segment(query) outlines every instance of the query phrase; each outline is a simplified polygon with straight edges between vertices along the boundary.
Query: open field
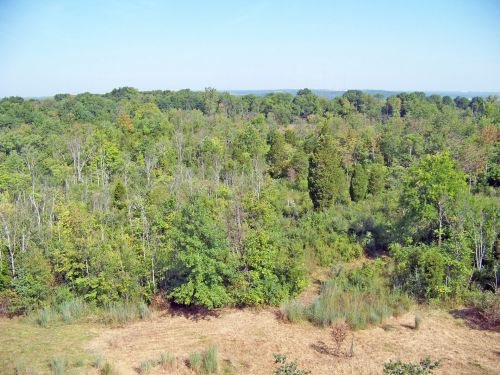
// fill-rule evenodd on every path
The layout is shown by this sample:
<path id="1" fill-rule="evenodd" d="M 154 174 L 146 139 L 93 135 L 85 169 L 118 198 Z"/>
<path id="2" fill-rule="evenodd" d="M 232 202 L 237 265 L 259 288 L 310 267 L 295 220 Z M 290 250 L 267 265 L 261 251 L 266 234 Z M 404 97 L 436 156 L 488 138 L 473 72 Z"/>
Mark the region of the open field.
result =
<path id="1" fill-rule="evenodd" d="M 98 372 L 89 364 L 97 354 L 112 364 L 116 374 L 137 374 L 140 363 L 149 360 L 159 360 L 161 351 L 177 357 L 174 364 L 165 369 L 158 366 L 151 368 L 150 374 L 170 373 L 175 374 L 191 374 L 185 363 L 190 352 L 214 345 L 218 348 L 221 367 L 230 363 L 234 374 L 271 374 L 273 367 L 273 353 L 282 353 L 316 374 L 380 374 L 383 362 L 398 358 L 414 362 L 427 355 L 443 361 L 436 374 L 500 374 L 500 333 L 471 329 L 464 322 L 443 311 L 429 309 L 418 311 L 423 317 L 422 327 L 418 330 L 412 329 L 414 313 L 408 313 L 398 318 L 387 319 L 385 330 L 377 327 L 348 334 L 344 350 L 348 350 L 353 334 L 355 341 L 355 355 L 351 358 L 341 358 L 321 352 L 324 344 L 332 346 L 329 330 L 315 327 L 308 323 L 294 324 L 285 323 L 276 318 L 276 310 L 226 309 L 213 316 L 194 316 L 184 314 L 180 311 L 156 313 L 150 320 L 131 323 L 119 328 L 113 328 L 79 323 L 41 328 L 17 319 L 0 319 L 0 362 L 1 374 L 14 374 L 14 364 L 36 369 L 38 373 L 49 373 L 49 360 L 54 357 L 67 357 L 70 367 L 69 374 L 94 374 Z"/>
<path id="2" fill-rule="evenodd" d="M 500 374 L 500 333 L 474 330 L 467 327 L 463 322 L 442 311 L 432 310 L 420 312 L 424 318 L 422 327 L 418 330 L 412 329 L 414 315 L 409 313 L 401 317 L 387 320 L 392 326 L 392 330 L 376 328 L 353 332 L 356 345 L 354 358 L 339 358 L 320 352 L 321 342 L 331 343 L 329 330 L 315 327 L 307 323 L 299 324 L 287 324 L 277 320 L 274 311 L 226 310 L 217 317 L 196 317 L 160 315 L 147 322 L 139 322 L 116 329 L 99 329 L 88 345 L 89 350 L 98 352 L 115 364 L 122 374 L 131 374 L 142 360 L 159 358 L 160 352 L 168 352 L 181 359 L 174 373 L 189 373 L 183 362 L 191 351 L 202 349 L 213 343 L 219 348 L 220 358 L 232 362 L 240 374 L 271 374 L 273 367 L 273 353 L 283 353 L 298 361 L 301 366 L 310 369 L 313 374 L 364 374 L 381 373 L 382 363 L 395 358 L 416 361 L 429 354 L 433 359 L 442 359 L 442 365 L 437 373 L 446 374 Z M 350 336 L 346 341 L 350 346 Z M 158 370 L 150 373 L 162 373 Z"/>

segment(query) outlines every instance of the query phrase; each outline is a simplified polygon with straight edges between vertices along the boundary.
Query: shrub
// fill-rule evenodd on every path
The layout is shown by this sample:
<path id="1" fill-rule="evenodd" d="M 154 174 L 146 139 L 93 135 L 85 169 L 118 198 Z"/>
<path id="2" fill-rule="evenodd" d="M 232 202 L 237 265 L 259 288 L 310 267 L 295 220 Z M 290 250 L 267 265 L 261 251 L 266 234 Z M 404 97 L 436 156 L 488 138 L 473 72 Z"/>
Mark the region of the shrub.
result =
<path id="1" fill-rule="evenodd" d="M 274 375 L 306 375 L 312 373 L 306 369 L 299 369 L 298 364 L 294 361 L 288 363 L 286 355 L 280 354 L 273 354 L 275 360 L 275 364 L 278 366 L 274 370 Z"/>
<path id="2" fill-rule="evenodd" d="M 332 338 L 335 344 L 335 353 L 336 355 L 340 355 L 341 351 L 341 347 L 347 335 L 348 329 L 348 328 L 345 322 L 341 321 L 339 321 L 334 324 L 332 328 L 332 333 L 331 331 Z"/>
<path id="3" fill-rule="evenodd" d="M 66 358 L 62 357 L 53 357 L 50 362 L 50 366 L 51 372 L 54 375 L 64 375 L 68 366 L 68 362 Z"/>
<path id="4" fill-rule="evenodd" d="M 433 370 L 439 366 L 439 361 L 432 362 L 430 358 L 426 357 L 417 364 L 412 363 L 408 362 L 406 363 L 399 360 L 395 361 L 391 361 L 384 364 L 383 375 L 424 375 L 432 373 Z"/>

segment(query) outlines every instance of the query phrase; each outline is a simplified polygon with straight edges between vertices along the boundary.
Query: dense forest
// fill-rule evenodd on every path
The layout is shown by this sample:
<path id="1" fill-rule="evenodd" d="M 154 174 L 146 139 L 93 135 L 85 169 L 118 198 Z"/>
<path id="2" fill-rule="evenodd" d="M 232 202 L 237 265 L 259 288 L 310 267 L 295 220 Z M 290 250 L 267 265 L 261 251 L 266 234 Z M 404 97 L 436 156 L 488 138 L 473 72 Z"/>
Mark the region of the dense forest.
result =
<path id="1" fill-rule="evenodd" d="M 0 311 L 23 312 L 76 297 L 98 306 L 115 301 L 148 301 L 157 293 L 174 303 L 207 307 L 277 304 L 295 297 L 306 286 L 312 270 L 365 258 L 376 258 L 388 285 L 420 301 L 463 301 L 469 294 L 496 291 L 500 285 L 498 233 L 500 169 L 499 165 L 500 99 L 428 96 L 418 92 L 385 97 L 351 90 L 333 100 L 318 96 L 306 88 L 294 94 L 281 93 L 235 96 L 209 88 L 200 93 L 188 90 L 143 92 L 125 87 L 103 95 L 85 93 L 77 95 L 61 94 L 42 99 L 5 98 L 0 101 Z"/>

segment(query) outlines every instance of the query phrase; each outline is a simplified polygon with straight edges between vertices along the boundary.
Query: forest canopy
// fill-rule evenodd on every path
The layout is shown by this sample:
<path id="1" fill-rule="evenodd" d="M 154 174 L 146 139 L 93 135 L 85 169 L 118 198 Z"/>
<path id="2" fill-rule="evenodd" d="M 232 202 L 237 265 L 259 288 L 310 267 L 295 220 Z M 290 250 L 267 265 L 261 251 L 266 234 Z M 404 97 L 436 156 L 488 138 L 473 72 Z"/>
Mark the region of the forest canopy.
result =
<path id="1" fill-rule="evenodd" d="M 147 300 L 157 292 L 174 303 L 212 308 L 228 305 L 278 304 L 298 294 L 306 286 L 310 270 L 366 256 L 383 258 L 390 270 L 390 284 L 421 300 L 461 299 L 471 290 L 498 290 L 500 279 L 498 232 L 500 168 L 499 163 L 500 100 L 496 97 L 454 98 L 416 92 L 384 97 L 353 90 L 330 100 L 303 88 L 294 95 L 287 93 L 236 96 L 210 88 L 200 92 L 187 90 L 142 92 L 126 86 L 104 94 L 60 94 L 44 99 L 3 98 L 0 102 L 0 311 L 22 312 L 57 301 L 78 297 L 97 305 L 123 300 Z"/>

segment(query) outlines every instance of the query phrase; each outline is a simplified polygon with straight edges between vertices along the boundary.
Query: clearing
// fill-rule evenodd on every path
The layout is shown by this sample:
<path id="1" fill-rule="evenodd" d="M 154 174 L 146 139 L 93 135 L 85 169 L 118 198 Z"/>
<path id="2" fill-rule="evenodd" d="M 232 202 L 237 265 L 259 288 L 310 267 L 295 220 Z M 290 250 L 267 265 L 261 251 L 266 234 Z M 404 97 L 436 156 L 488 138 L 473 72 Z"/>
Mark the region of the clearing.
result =
<path id="1" fill-rule="evenodd" d="M 276 309 L 224 309 L 212 315 L 189 315 L 180 310 L 156 312 L 150 320 L 129 323 L 122 327 L 114 328 L 89 323 L 57 324 L 48 328 L 42 328 L 18 319 L 0 318 L 0 374 L 14 374 L 14 366 L 19 364 L 37 369 L 37 373 L 49 373 L 48 361 L 55 356 L 67 358 L 72 369 L 67 374 L 97 374 L 96 370 L 89 365 L 96 354 L 113 364 L 116 374 L 137 374 L 140 363 L 147 360 L 158 360 L 161 352 L 172 354 L 178 359 L 169 369 L 154 367 L 149 374 L 193 374 L 184 364 L 191 351 L 204 349 L 210 345 L 218 346 L 220 363 L 231 364 L 235 374 L 272 374 L 274 366 L 272 353 L 288 354 L 289 359 L 298 361 L 300 367 L 310 369 L 313 374 L 380 374 L 384 362 L 397 358 L 407 361 L 416 361 L 427 355 L 443 361 L 436 374 L 500 374 L 500 333 L 469 328 L 462 319 L 454 317 L 445 311 L 433 309 L 421 309 L 417 312 L 424 318 L 420 330 L 413 329 L 414 312 L 386 320 L 385 329 L 377 327 L 351 333 L 347 337 L 344 349 L 349 350 L 352 334 L 355 341 L 355 352 L 352 358 L 338 357 L 322 352 L 324 345 L 332 345 L 329 329 L 322 329 L 305 322 L 297 324 L 286 323 L 278 319 Z"/>

